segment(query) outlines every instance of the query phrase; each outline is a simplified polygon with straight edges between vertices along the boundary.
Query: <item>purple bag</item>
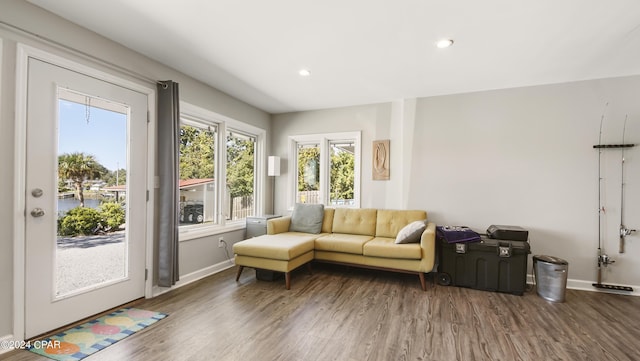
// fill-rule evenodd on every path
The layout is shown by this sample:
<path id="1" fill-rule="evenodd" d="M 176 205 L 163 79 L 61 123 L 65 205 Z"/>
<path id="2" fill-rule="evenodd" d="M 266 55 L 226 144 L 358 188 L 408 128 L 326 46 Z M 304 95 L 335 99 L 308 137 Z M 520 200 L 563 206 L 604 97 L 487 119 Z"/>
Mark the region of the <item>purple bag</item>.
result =
<path id="1" fill-rule="evenodd" d="M 480 241 L 481 239 L 480 235 L 472 230 L 468 227 L 464 226 L 436 226 L 436 235 L 439 240 L 443 240 L 449 243 L 464 243 Z"/>

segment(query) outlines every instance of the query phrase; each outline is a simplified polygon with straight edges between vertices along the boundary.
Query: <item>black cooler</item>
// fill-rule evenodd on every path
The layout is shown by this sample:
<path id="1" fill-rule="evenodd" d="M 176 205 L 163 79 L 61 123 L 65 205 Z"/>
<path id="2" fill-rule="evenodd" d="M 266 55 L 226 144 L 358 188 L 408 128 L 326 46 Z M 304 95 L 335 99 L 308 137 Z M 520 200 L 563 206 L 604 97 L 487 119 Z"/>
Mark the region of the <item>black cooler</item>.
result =
<path id="1" fill-rule="evenodd" d="M 439 247 L 439 267 L 438 282 L 442 285 L 452 285 L 482 290 L 502 292 L 521 295 L 525 292 L 526 282 L 527 261 L 530 248 L 528 241 L 520 241 L 492 239 L 482 236 L 480 242 L 462 243 L 449 243 L 442 239 L 437 242 Z"/>

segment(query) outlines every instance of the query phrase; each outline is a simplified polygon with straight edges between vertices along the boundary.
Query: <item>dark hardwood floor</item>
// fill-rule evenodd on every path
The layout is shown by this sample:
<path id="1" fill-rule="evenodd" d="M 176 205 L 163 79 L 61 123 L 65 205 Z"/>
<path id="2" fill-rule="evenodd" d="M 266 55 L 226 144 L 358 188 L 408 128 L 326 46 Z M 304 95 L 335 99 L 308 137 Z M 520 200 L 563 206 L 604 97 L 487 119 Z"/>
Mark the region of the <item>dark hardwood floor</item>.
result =
<path id="1" fill-rule="evenodd" d="M 520 296 L 429 284 L 427 292 L 422 292 L 416 276 L 314 263 L 314 275 L 308 275 L 304 267 L 293 274 L 291 290 L 286 291 L 283 280 L 269 282 L 256 280 L 254 270 L 245 270 L 239 282 L 235 282 L 235 269 L 227 270 L 153 299 L 140 301 L 135 307 L 168 313 L 169 318 L 91 356 L 86 360 L 337 360 L 341 361 L 390 360 L 640 360 L 640 297 L 567 290 L 566 302 L 558 304 L 547 302 L 531 291 Z M 17 351 L 0 356 L 4 360 L 47 360 L 27 351 Z"/>

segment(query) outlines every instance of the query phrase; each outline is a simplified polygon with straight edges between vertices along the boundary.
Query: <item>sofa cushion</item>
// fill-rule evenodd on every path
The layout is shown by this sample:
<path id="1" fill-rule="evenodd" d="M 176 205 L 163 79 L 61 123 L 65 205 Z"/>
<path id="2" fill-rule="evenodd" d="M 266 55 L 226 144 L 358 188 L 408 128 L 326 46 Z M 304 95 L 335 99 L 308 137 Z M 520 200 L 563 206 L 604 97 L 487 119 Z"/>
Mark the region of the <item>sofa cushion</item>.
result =
<path id="1" fill-rule="evenodd" d="M 314 241 L 317 236 L 304 233 L 289 232 L 273 235 L 264 235 L 235 243 L 233 246 L 234 253 L 239 255 L 263 258 L 283 260 L 290 260 L 314 249 Z"/>
<path id="2" fill-rule="evenodd" d="M 290 224 L 291 218 L 290 216 L 285 216 L 281 217 L 273 218 L 267 221 L 267 234 L 275 234 L 287 232 L 289 231 Z"/>
<path id="3" fill-rule="evenodd" d="M 346 234 L 338 233 L 332 233 L 334 234 L 324 235 L 315 240 L 315 250 L 324 251 L 328 251 L 357 254 L 362 255 L 363 251 L 363 245 L 374 237 L 363 235 Z"/>
<path id="4" fill-rule="evenodd" d="M 322 233 L 332 233 L 333 220 L 335 211 L 335 208 L 329 208 L 325 207 L 324 210 L 324 216 L 322 226 Z"/>
<path id="5" fill-rule="evenodd" d="M 422 250 L 419 243 L 401 244 L 396 244 L 394 238 L 381 237 L 377 237 L 364 244 L 363 251 L 364 256 L 401 259 L 421 259 L 422 255 Z"/>
<path id="6" fill-rule="evenodd" d="M 420 221 L 415 221 L 410 223 L 400 230 L 397 235 L 395 239 L 395 244 L 410 243 L 415 243 L 420 241 L 420 238 L 426 227 L 426 220 L 422 220 Z"/>
<path id="7" fill-rule="evenodd" d="M 377 209 L 363 209 L 341 208 L 336 208 L 334 214 L 332 232 L 335 233 L 374 236 L 376 231 L 376 217 Z"/>
<path id="8" fill-rule="evenodd" d="M 322 229 L 324 213 L 324 204 L 308 204 L 296 203 L 291 216 L 291 222 L 289 227 L 289 231 L 294 232 L 302 232 L 316 234 L 320 233 Z"/>
<path id="9" fill-rule="evenodd" d="M 427 214 L 425 211 L 417 210 L 378 210 L 377 215 L 375 237 L 384 237 L 395 238 L 400 230 L 411 222 L 427 219 Z"/>

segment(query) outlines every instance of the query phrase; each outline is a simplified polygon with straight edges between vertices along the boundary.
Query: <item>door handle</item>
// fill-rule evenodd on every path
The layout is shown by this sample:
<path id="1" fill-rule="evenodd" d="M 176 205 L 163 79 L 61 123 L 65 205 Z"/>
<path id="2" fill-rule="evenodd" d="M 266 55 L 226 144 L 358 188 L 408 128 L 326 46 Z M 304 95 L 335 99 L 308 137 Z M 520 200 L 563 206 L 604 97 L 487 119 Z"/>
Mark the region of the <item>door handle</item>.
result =
<path id="1" fill-rule="evenodd" d="M 33 217 L 41 217 L 45 215 L 45 211 L 43 209 L 39 208 L 35 208 L 30 212 Z"/>

